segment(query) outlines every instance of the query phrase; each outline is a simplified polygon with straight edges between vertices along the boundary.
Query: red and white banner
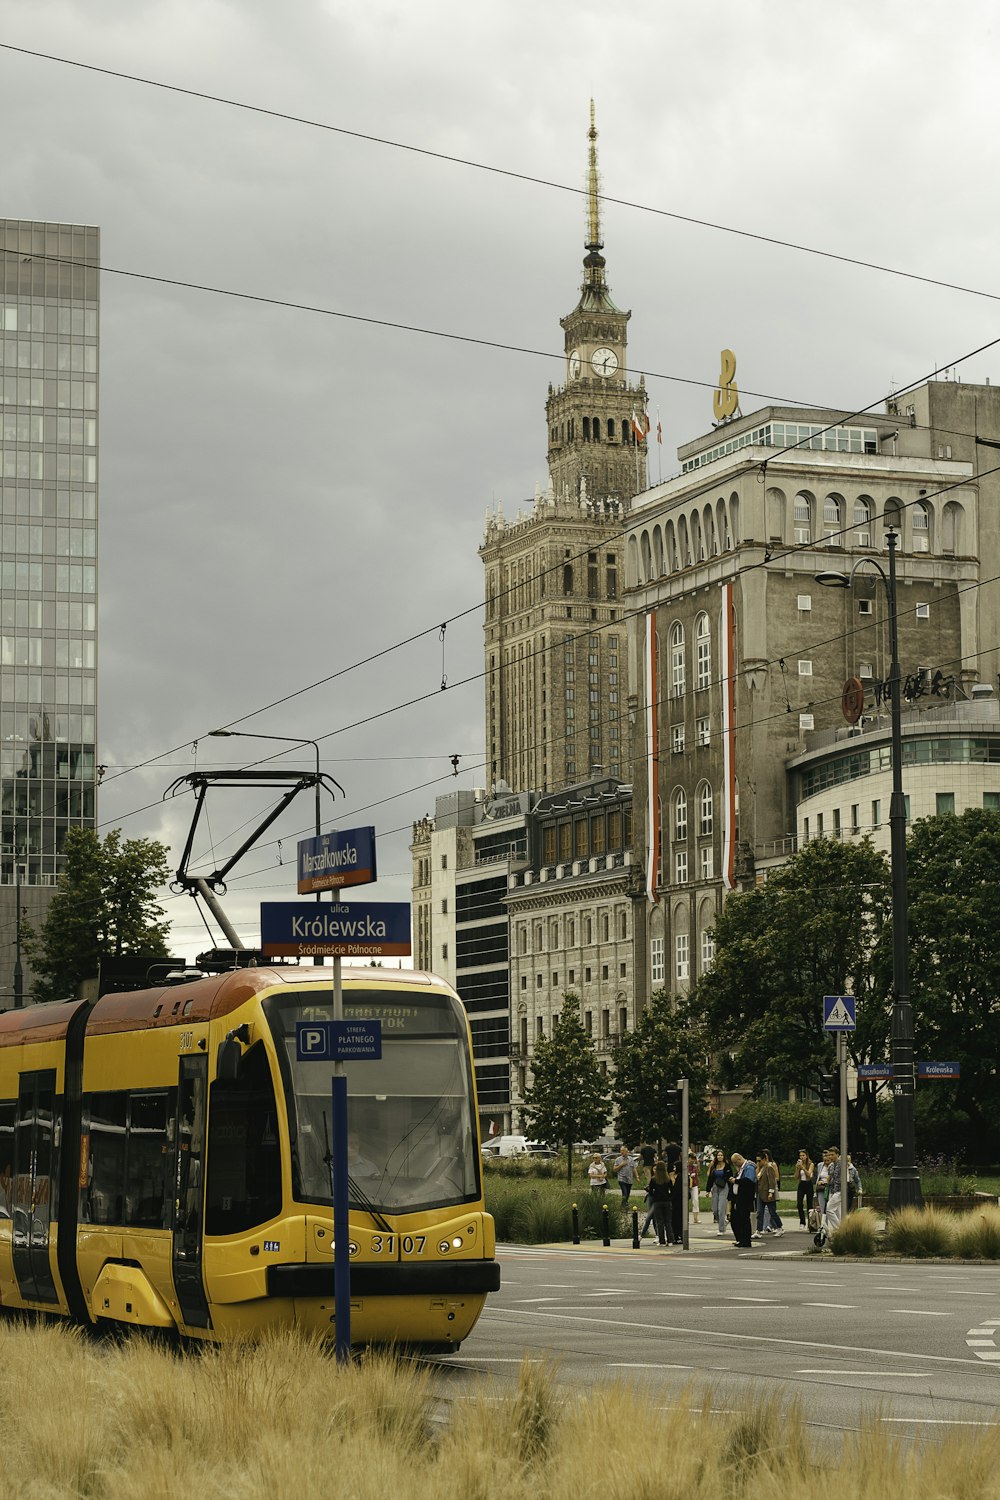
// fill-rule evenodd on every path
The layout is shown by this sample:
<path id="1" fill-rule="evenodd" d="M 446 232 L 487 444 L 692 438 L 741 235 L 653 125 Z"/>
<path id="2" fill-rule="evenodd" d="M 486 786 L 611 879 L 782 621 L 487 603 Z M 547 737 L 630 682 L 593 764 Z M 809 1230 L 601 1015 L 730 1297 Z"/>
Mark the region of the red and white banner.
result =
<path id="1" fill-rule="evenodd" d="M 724 820 L 722 858 L 722 876 L 725 889 L 734 890 L 736 826 L 735 713 L 735 636 L 732 582 L 722 585 L 722 603 L 720 627 L 722 694 L 722 733 Z"/>
<path id="2" fill-rule="evenodd" d="M 648 899 L 654 904 L 658 902 L 658 889 L 660 874 L 660 846 L 661 826 L 659 784 L 659 760 L 658 647 L 655 610 L 647 614 L 645 674 L 647 785 L 647 807 L 648 839 L 646 888 Z"/>
<path id="3" fill-rule="evenodd" d="M 647 416 L 637 414 L 636 410 L 633 406 L 631 421 L 631 426 L 634 439 L 638 443 L 644 440 L 649 430 L 650 424 Z"/>

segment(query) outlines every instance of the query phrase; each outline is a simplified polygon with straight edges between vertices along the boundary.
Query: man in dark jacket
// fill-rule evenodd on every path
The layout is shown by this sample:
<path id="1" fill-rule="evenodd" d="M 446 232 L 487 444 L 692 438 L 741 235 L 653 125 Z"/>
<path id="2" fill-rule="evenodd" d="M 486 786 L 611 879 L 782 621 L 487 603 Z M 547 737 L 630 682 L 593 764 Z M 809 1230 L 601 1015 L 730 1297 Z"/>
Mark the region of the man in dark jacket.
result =
<path id="1" fill-rule="evenodd" d="M 730 1224 L 737 1248 L 752 1249 L 751 1232 L 751 1218 L 756 1200 L 756 1173 L 754 1165 L 737 1152 L 731 1155 L 731 1164 L 734 1175 L 730 1185 L 730 1192 L 733 1199 Z"/>

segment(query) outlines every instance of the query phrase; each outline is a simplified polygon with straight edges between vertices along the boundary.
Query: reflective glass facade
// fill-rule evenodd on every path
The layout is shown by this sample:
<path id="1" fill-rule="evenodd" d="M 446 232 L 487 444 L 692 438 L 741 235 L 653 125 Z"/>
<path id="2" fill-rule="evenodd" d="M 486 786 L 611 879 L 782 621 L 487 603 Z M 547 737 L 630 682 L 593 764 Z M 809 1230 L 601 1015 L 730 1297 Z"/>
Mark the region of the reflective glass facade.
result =
<path id="1" fill-rule="evenodd" d="M 98 228 L 0 219 L 0 755 L 0 888 L 13 885 L 16 855 L 23 887 L 54 885 L 68 826 L 95 823 L 97 706 L 97 536 L 99 317 L 99 232 Z"/>

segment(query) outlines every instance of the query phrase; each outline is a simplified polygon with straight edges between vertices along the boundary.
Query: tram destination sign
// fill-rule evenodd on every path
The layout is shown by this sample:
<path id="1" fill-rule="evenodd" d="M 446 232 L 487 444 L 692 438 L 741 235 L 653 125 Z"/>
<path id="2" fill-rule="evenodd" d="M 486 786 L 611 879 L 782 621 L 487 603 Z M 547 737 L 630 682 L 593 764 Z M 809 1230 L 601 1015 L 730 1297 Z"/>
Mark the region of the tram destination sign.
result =
<path id="1" fill-rule="evenodd" d="M 405 956 L 411 953 L 410 903 L 358 902 L 354 903 L 264 902 L 261 906 L 261 947 L 265 956 L 331 957 L 358 957 Z"/>
<path id="2" fill-rule="evenodd" d="M 337 830 L 298 842 L 297 893 L 302 895 L 349 886 L 374 883 L 376 879 L 376 839 L 373 825 L 347 830 Z"/>

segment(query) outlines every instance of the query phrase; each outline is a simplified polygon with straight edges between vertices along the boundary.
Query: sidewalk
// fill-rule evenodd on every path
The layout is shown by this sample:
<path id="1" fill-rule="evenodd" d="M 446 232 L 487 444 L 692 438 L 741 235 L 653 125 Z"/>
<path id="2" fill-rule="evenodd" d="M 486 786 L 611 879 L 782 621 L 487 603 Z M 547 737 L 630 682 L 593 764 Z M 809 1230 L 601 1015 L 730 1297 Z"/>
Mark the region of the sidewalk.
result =
<path id="1" fill-rule="evenodd" d="M 687 1252 L 680 1245 L 661 1247 L 652 1232 L 641 1240 L 640 1250 L 634 1250 L 631 1237 L 613 1237 L 610 1247 L 605 1247 L 600 1239 L 584 1239 L 579 1246 L 568 1245 L 570 1249 L 653 1256 L 674 1256 L 695 1253 L 702 1255 L 715 1254 L 722 1257 L 732 1257 L 735 1242 L 730 1232 L 720 1235 L 715 1224 L 707 1214 L 701 1212 L 698 1224 L 689 1223 L 689 1246 Z M 756 1253 L 764 1256 L 776 1252 L 785 1255 L 808 1252 L 814 1250 L 812 1233 L 799 1225 L 793 1198 L 790 1215 L 783 1216 L 784 1234 L 767 1234 L 760 1240 L 754 1240 L 752 1250 L 741 1251 L 745 1255 Z M 567 1248 L 566 1242 L 555 1242 L 544 1247 L 550 1249 Z"/>

